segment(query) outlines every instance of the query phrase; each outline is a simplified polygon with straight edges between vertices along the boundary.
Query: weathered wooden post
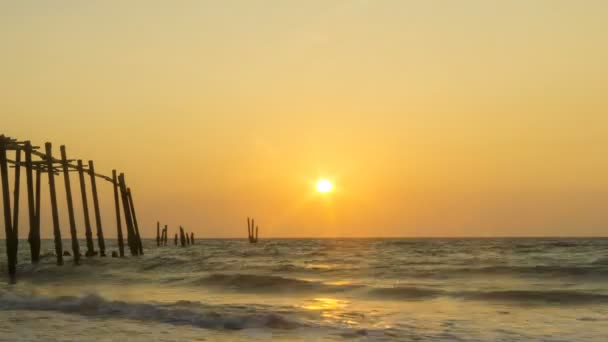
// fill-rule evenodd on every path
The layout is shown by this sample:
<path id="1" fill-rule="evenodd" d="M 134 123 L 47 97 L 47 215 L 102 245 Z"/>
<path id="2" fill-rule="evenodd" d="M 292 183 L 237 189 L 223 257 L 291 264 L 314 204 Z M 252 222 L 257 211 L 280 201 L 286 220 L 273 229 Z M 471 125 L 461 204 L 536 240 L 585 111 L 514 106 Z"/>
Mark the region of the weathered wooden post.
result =
<path id="1" fill-rule="evenodd" d="M 162 242 L 165 247 L 167 244 L 168 236 L 168 227 L 166 224 L 163 230 L 162 241 Z"/>
<path id="2" fill-rule="evenodd" d="M 10 280 L 13 284 L 16 280 L 16 246 L 15 242 L 16 238 L 13 229 L 12 215 L 10 205 L 10 195 L 8 175 L 7 154 L 7 141 L 4 136 L 0 136 L 0 173 L 2 185 L 2 193 L 4 212 L 5 226 L 6 242 L 8 265 L 8 269 Z"/>
<path id="3" fill-rule="evenodd" d="M 190 245 L 190 240 L 189 235 L 186 231 L 185 235 L 186 239 L 186 245 Z"/>
<path id="4" fill-rule="evenodd" d="M 89 172 L 91 180 L 91 185 L 93 197 L 94 210 L 95 214 L 97 232 L 98 244 L 100 251 L 100 256 L 106 256 L 105 251 L 105 242 L 104 238 L 100 212 L 99 205 L 96 183 L 96 179 L 94 165 L 93 161 L 90 159 L 88 163 L 89 167 Z"/>
<path id="5" fill-rule="evenodd" d="M 41 172 L 42 174 L 41 166 L 39 166 L 36 171 L 36 182 L 35 205 L 35 229 L 30 234 L 28 238 L 31 248 L 31 254 L 32 262 L 35 263 L 39 262 L 40 256 L 41 241 L 40 234 L 40 217 L 41 183 Z"/>
<path id="6" fill-rule="evenodd" d="M 161 246 L 160 245 L 161 238 L 160 235 L 160 223 L 161 222 L 157 221 L 157 230 L 156 239 L 157 247 Z"/>
<path id="7" fill-rule="evenodd" d="M 138 227 L 138 222 L 136 216 L 131 189 L 127 187 L 127 193 L 130 205 L 132 217 L 134 225 L 137 243 L 138 250 L 140 255 L 143 255 L 143 245 L 141 240 L 141 236 Z"/>
<path id="8" fill-rule="evenodd" d="M 174 243 L 176 247 L 178 244 L 178 234 L 176 232 L 174 239 Z"/>
<path id="9" fill-rule="evenodd" d="M 120 257 L 124 257 L 124 245 L 122 229 L 120 212 L 119 197 L 118 193 L 119 189 L 119 185 L 117 177 L 117 174 L 116 170 L 112 170 L 112 178 L 114 194 L 115 208 L 116 213 L 117 229 L 117 236 L 119 252 Z"/>
<path id="10" fill-rule="evenodd" d="M 194 234 L 192 231 L 191 234 L 190 241 L 193 246 L 195 242 L 194 238 Z"/>
<path id="11" fill-rule="evenodd" d="M 87 194 L 86 189 L 86 185 L 84 173 L 84 168 L 82 160 L 77 160 L 78 168 L 80 186 L 83 210 L 83 214 L 85 226 L 85 234 L 86 238 L 87 250 L 85 254 L 88 257 L 94 256 L 95 252 L 90 221 Z"/>
<path id="12" fill-rule="evenodd" d="M 14 242 L 14 254 L 15 266 L 17 263 L 18 239 L 19 211 L 20 189 L 20 180 L 21 154 L 21 150 L 17 147 L 16 151 L 15 162 L 15 170 L 14 185 L 13 192 L 14 190 L 13 215 L 13 219 L 12 223 L 13 225 L 12 230 Z"/>
<path id="13" fill-rule="evenodd" d="M 118 178 L 123 206 L 125 220 L 127 227 L 127 238 L 130 250 L 132 255 L 134 256 L 138 255 L 139 250 L 134 231 L 132 218 L 131 215 L 131 211 L 126 189 L 125 178 L 123 173 L 121 173 Z"/>
<path id="14" fill-rule="evenodd" d="M 69 174 L 69 169 L 67 155 L 65 145 L 61 145 L 60 148 L 63 170 L 67 204 L 69 222 L 70 226 L 71 242 L 72 247 L 73 259 L 74 264 L 78 265 L 80 257 L 79 250 L 79 245 L 74 215 L 73 203 L 72 199 L 71 186 Z"/>
<path id="15" fill-rule="evenodd" d="M 180 242 L 182 247 L 185 247 L 185 242 L 186 244 L 185 238 L 184 231 L 182 227 L 180 225 Z"/>
<path id="16" fill-rule="evenodd" d="M 28 242 L 30 246 L 31 258 L 32 263 L 36 263 L 39 261 L 40 239 L 39 229 L 37 229 L 36 208 L 36 199 L 34 193 L 33 167 L 32 162 L 32 151 L 33 149 L 30 141 L 26 141 L 24 147 L 25 153 L 26 179 L 28 198 L 28 209 L 30 230 L 28 236 Z M 39 172 L 37 172 L 37 177 L 39 177 Z"/>
<path id="17" fill-rule="evenodd" d="M 63 265 L 63 254 L 61 234 L 59 223 L 59 217 L 57 205 L 56 190 L 55 185 L 54 172 L 52 152 L 52 144 L 49 142 L 45 143 L 46 159 L 47 170 L 49 175 L 49 188 L 51 204 L 51 208 L 53 224 L 54 238 L 56 256 L 58 265 Z"/>

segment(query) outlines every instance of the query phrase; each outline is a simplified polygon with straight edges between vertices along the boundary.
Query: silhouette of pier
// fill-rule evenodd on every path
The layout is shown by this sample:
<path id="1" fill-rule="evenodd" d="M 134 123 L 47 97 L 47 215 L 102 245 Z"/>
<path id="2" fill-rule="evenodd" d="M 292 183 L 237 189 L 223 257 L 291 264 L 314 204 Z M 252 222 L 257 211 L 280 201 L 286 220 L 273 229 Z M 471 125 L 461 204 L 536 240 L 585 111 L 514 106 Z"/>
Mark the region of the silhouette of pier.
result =
<path id="1" fill-rule="evenodd" d="M 54 242 L 57 265 L 62 265 L 64 253 L 62 243 L 55 176 L 63 175 L 66 196 L 71 242 L 72 256 L 74 264 L 80 264 L 80 250 L 77 225 L 75 221 L 70 172 L 78 172 L 82 202 L 86 243 L 86 257 L 106 256 L 106 250 L 103 225 L 101 219 L 96 181 L 100 179 L 108 182 L 113 186 L 116 217 L 116 224 L 119 253 L 112 256 L 125 257 L 121 215 L 124 215 L 127 233 L 127 243 L 132 256 L 143 255 L 143 248 L 131 189 L 127 185 L 125 175 L 112 169 L 112 177 L 95 172 L 94 161 L 89 160 L 86 167 L 82 160 L 68 159 L 65 145 L 60 146 L 60 158 L 54 158 L 51 142 L 44 143 L 44 153 L 39 146 L 32 145 L 30 141 L 20 141 L 4 135 L 0 135 L 0 170 L 8 266 L 8 271 L 11 282 L 16 282 L 17 254 L 18 250 L 19 210 L 21 168 L 25 169 L 29 229 L 28 240 L 30 247 L 31 263 L 39 263 L 41 242 L 40 235 L 41 183 L 43 174 L 48 176 Z M 95 250 L 87 197 L 86 175 L 88 175 L 92 198 L 98 251 Z M 11 202 L 9 180 L 9 165 L 14 171 L 13 197 Z M 9 159 L 9 154 L 14 157 Z"/>

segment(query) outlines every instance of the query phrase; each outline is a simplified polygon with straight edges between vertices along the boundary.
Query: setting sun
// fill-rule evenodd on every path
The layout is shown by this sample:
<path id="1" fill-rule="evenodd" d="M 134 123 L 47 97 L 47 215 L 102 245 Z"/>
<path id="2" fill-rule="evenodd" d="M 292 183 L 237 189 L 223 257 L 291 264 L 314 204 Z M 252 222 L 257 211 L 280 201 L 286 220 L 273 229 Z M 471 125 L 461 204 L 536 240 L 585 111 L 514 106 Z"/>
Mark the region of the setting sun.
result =
<path id="1" fill-rule="evenodd" d="M 321 179 L 317 182 L 316 186 L 316 190 L 321 193 L 327 193 L 332 191 L 334 187 L 331 181 L 330 181 L 326 179 Z"/>

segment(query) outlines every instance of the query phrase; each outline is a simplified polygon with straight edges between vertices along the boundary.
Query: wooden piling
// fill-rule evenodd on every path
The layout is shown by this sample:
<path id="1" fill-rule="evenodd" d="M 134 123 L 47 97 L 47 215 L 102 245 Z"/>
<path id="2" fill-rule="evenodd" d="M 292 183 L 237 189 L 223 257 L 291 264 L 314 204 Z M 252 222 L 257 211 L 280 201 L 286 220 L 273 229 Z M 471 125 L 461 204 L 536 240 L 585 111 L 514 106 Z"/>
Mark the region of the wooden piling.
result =
<path id="1" fill-rule="evenodd" d="M 168 227 L 166 224 L 163 230 L 163 242 L 164 246 L 166 246 L 168 241 Z"/>
<path id="2" fill-rule="evenodd" d="M 131 255 L 135 256 L 138 255 L 139 249 L 135 239 L 136 239 L 134 232 L 133 223 L 131 215 L 131 211 L 128 198 L 127 193 L 125 182 L 125 178 L 123 173 L 121 173 L 118 178 L 123 206 L 124 213 L 127 230 L 127 237 L 129 248 L 131 252 Z"/>
<path id="3" fill-rule="evenodd" d="M 186 245 L 190 245 L 190 240 L 189 235 L 186 231 L 185 235 L 186 239 Z"/>
<path id="4" fill-rule="evenodd" d="M 31 250 L 31 254 L 32 262 L 35 263 L 39 262 L 40 256 L 41 241 L 40 234 L 40 217 L 41 207 L 40 203 L 41 197 L 41 175 L 42 171 L 39 167 L 36 171 L 36 179 L 35 202 L 35 228 L 29 237 L 30 246 Z"/>
<path id="5" fill-rule="evenodd" d="M 136 216 L 131 189 L 127 187 L 127 193 L 130 205 L 135 231 L 137 244 L 139 255 L 143 255 L 143 245 L 141 240 L 141 236 L 139 231 L 137 218 Z"/>
<path id="6" fill-rule="evenodd" d="M 174 243 L 177 247 L 178 243 L 178 235 L 176 232 L 174 239 Z"/>
<path id="7" fill-rule="evenodd" d="M 119 191 L 119 187 L 116 170 L 112 170 L 112 179 L 114 194 L 115 209 L 116 213 L 117 229 L 117 236 L 119 252 L 120 257 L 124 257 L 124 242 L 122 230 L 120 211 L 119 197 L 118 193 Z"/>
<path id="8" fill-rule="evenodd" d="M 46 157 L 46 163 L 47 169 L 49 176 L 49 189 L 51 204 L 51 208 L 53 224 L 54 239 L 55 247 L 55 251 L 58 265 L 63 265 L 63 252 L 61 234 L 59 223 L 59 217 L 57 203 L 55 183 L 54 174 L 53 159 L 52 154 L 52 144 L 49 142 L 45 143 Z"/>
<path id="9" fill-rule="evenodd" d="M 10 204 L 10 193 L 8 176 L 7 155 L 7 143 L 4 136 L 0 136 L 0 174 L 2 186 L 2 193 L 4 213 L 7 257 L 8 261 L 8 269 L 10 281 L 14 283 L 16 280 L 16 247 L 15 243 L 16 237 L 13 231 L 12 216 Z"/>
<path id="10" fill-rule="evenodd" d="M 185 239 L 184 232 L 183 228 L 180 225 L 180 242 L 182 247 L 185 247 L 185 243 L 186 243 Z"/>
<path id="11" fill-rule="evenodd" d="M 30 227 L 28 237 L 28 242 L 30 246 L 31 259 L 32 263 L 36 263 L 39 261 L 40 239 L 39 230 L 37 230 L 36 207 L 36 200 L 34 192 L 33 165 L 32 167 L 32 146 L 30 141 L 26 141 L 24 146 L 25 154 L 26 180 L 27 188 L 29 225 Z M 39 177 L 39 172 L 37 172 L 37 177 Z"/>
<path id="12" fill-rule="evenodd" d="M 79 265 L 80 254 L 79 249 L 79 245 L 74 214 L 73 203 L 71 189 L 71 184 L 69 175 L 69 171 L 67 155 L 65 145 L 61 145 L 60 148 L 62 164 L 64 176 L 64 183 L 66 191 L 66 199 L 67 203 L 68 215 L 70 227 L 71 241 L 73 257 L 73 261 L 75 265 Z"/>
<path id="13" fill-rule="evenodd" d="M 85 254 L 88 258 L 94 256 L 95 252 L 92 234 L 89 212 L 87 195 L 85 178 L 84 174 L 85 172 L 82 160 L 77 160 L 78 169 L 80 186 L 83 210 L 83 214 L 85 227 L 85 231 L 87 250 Z"/>
<path id="14" fill-rule="evenodd" d="M 94 210 L 95 215 L 97 232 L 98 244 L 100 252 L 100 256 L 106 256 L 105 251 L 105 242 L 104 238 L 100 212 L 99 205 L 96 183 L 96 179 L 94 165 L 93 161 L 89 160 L 88 164 L 89 168 L 89 172 L 91 179 L 91 185 L 93 198 Z"/>
<path id="15" fill-rule="evenodd" d="M 14 243 L 14 254 L 15 264 L 17 263 L 18 239 L 19 212 L 20 197 L 20 193 L 21 157 L 21 150 L 16 148 L 15 163 L 15 170 L 13 194 L 14 195 L 13 202 L 13 216 L 12 227 Z"/>
<path id="16" fill-rule="evenodd" d="M 160 222 L 158 221 L 156 221 L 156 247 L 160 247 Z"/>
<path id="17" fill-rule="evenodd" d="M 192 231 L 191 234 L 190 241 L 193 246 L 195 242 L 194 238 L 194 234 Z"/>

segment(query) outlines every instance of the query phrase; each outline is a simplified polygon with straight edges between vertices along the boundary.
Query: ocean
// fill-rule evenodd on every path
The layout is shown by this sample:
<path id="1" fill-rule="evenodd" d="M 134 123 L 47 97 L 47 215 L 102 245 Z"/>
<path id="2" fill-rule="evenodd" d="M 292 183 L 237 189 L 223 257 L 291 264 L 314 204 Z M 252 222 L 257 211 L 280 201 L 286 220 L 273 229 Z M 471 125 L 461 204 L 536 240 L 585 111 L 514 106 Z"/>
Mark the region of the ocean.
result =
<path id="1" fill-rule="evenodd" d="M 182 248 L 172 245 L 157 248 L 155 240 L 144 240 L 145 255 L 140 257 L 112 258 L 82 258 L 82 264 L 75 267 L 67 256 L 63 266 L 56 266 L 52 240 L 43 240 L 43 257 L 39 265 L 29 265 L 29 248 L 26 241 L 20 241 L 18 284 L 8 285 L 4 244 L 0 248 L 0 341 L 265 341 L 269 340 L 328 341 L 608 341 L 608 239 L 481 238 L 477 239 L 268 239 L 252 245 L 245 240 L 200 239 L 192 246 Z M 116 249 L 116 241 L 107 240 L 109 254 Z"/>

